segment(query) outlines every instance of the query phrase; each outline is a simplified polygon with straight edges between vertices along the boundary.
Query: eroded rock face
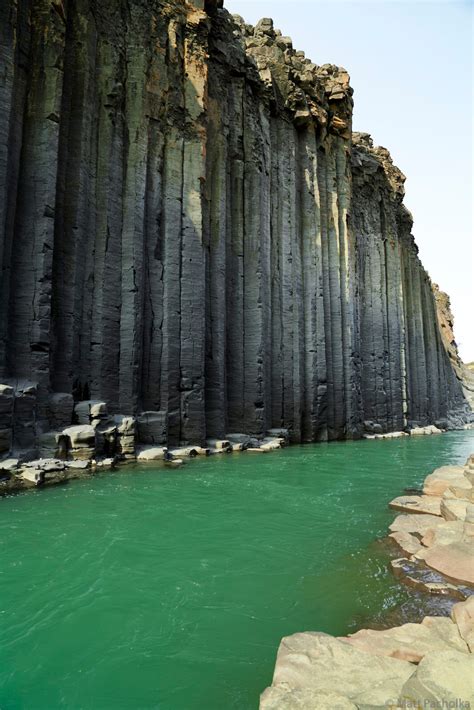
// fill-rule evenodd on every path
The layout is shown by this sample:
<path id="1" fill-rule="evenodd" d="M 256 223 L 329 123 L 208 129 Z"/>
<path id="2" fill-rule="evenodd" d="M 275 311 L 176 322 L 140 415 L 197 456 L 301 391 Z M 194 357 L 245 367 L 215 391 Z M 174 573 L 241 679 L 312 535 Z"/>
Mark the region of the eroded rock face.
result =
<path id="1" fill-rule="evenodd" d="M 462 423 L 466 417 L 464 397 L 439 333 L 430 281 L 418 259 L 411 232 L 411 217 L 402 204 L 404 178 L 384 148 L 374 148 L 367 134 L 351 134 L 352 92 L 347 71 L 332 65 L 316 66 L 265 18 L 254 28 L 223 10 L 221 1 L 79 0 L 5 0 L 0 8 L 3 53 L 0 89 L 0 377 L 5 383 L 22 378 L 35 382 L 35 417 L 25 412 L 33 395 L 24 393 L 25 424 L 3 423 L 9 406 L 8 390 L 1 397 L 0 449 L 7 452 L 16 436 L 30 445 L 33 425 L 44 432 L 70 424 L 71 399 L 104 402 L 111 414 L 160 413 L 149 443 L 198 444 L 235 430 L 261 437 L 270 429 L 288 429 L 293 442 L 358 437 L 368 421 L 372 431 L 383 432 L 450 420 Z"/>
<path id="2" fill-rule="evenodd" d="M 435 299 L 438 322 L 443 341 L 454 370 L 463 388 L 465 396 L 472 410 L 474 410 L 474 368 L 464 363 L 459 354 L 454 332 L 454 317 L 451 308 L 451 303 L 448 294 L 440 290 L 438 285 L 433 282 L 432 287 Z"/>

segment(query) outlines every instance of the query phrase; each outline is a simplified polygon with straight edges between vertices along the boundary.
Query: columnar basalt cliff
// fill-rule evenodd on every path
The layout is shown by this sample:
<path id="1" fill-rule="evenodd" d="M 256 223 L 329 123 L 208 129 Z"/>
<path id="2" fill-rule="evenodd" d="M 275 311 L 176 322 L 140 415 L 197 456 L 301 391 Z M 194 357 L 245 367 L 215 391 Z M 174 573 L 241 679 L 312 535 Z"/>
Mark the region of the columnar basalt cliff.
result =
<path id="1" fill-rule="evenodd" d="M 58 407 L 68 411 L 68 398 L 106 401 L 111 413 L 155 412 L 168 443 L 199 442 L 237 430 L 261 436 L 270 428 L 288 428 L 294 442 L 358 437 L 365 430 L 386 431 L 438 421 L 462 423 L 467 406 L 439 334 L 430 280 L 419 261 L 411 233 L 412 219 L 402 204 L 404 179 L 384 149 L 374 148 L 367 134 L 351 134 L 352 93 L 347 72 L 332 65 L 315 66 L 265 19 L 254 28 L 221 8 L 219 2 L 164 0 L 6 0 L 0 7 L 1 56 L 0 89 L 0 379 L 16 391 L 15 402 L 28 402 L 27 425 L 37 434 L 57 427 Z M 9 427 L 6 404 L 0 429 Z"/>

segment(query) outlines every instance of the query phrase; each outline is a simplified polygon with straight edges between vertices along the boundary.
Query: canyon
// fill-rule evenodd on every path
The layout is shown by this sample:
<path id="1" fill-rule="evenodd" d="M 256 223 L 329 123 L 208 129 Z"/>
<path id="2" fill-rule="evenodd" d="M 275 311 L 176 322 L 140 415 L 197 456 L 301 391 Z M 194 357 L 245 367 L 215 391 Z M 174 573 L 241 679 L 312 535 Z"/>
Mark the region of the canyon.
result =
<path id="1" fill-rule="evenodd" d="M 471 420 L 454 343 L 443 335 L 432 283 L 419 259 L 412 232 L 412 216 L 403 204 L 405 179 L 385 148 L 375 147 L 369 134 L 352 132 L 353 93 L 347 71 L 337 66 L 314 64 L 265 18 L 253 28 L 215 2 L 96 0 L 9 0 L 1 5 L 0 152 L 0 453 L 35 448 L 43 434 L 93 420 L 92 408 L 114 416 L 107 425 L 133 449 L 135 419 L 151 423 L 153 443 L 173 445 L 199 444 L 238 431 L 262 439 L 269 430 L 286 429 L 292 442 L 335 441 L 435 424 L 441 429 L 462 427 Z M 76 407 L 86 401 L 91 419 L 81 420 Z"/>

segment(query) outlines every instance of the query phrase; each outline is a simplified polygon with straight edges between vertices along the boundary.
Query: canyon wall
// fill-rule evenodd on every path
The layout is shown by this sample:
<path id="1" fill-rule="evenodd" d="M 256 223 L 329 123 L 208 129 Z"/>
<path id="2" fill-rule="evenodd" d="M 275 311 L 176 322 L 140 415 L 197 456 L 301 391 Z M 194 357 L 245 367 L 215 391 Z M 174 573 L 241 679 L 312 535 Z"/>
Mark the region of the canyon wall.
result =
<path id="1" fill-rule="evenodd" d="M 0 7 L 0 274 L 0 381 L 35 401 L 28 410 L 29 426 L 38 433 L 53 428 L 61 396 L 106 401 L 111 413 L 159 412 L 168 443 L 198 443 L 236 430 L 262 436 L 269 428 L 288 428 L 294 442 L 357 437 L 366 431 L 387 431 L 434 422 L 460 426 L 468 416 L 464 396 L 440 335 L 430 281 L 419 260 L 411 233 L 412 219 L 402 203 L 404 179 L 384 149 L 374 148 L 367 134 L 351 134 L 352 93 L 347 72 L 332 65 L 315 66 L 265 19 L 253 28 L 212 2 L 169 0 L 6 0 Z"/>

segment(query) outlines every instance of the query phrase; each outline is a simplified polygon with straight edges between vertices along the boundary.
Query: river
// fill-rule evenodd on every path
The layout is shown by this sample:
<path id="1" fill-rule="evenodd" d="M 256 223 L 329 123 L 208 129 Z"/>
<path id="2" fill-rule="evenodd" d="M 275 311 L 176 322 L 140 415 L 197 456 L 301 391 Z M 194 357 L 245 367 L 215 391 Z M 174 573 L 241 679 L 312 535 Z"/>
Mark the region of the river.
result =
<path id="1" fill-rule="evenodd" d="M 256 710 L 259 694 L 270 682 L 280 637 L 297 631 L 318 630 L 340 635 L 354 629 L 354 624 L 397 606 L 408 594 L 388 573 L 385 547 L 372 542 L 384 536 L 394 515 L 386 504 L 406 487 L 417 487 L 431 470 L 443 464 L 462 463 L 474 448 L 474 430 L 426 437 L 295 446 L 264 455 L 238 454 L 196 459 L 180 469 L 132 466 L 65 485 L 0 499 L 0 710 L 152 710 Z"/>

